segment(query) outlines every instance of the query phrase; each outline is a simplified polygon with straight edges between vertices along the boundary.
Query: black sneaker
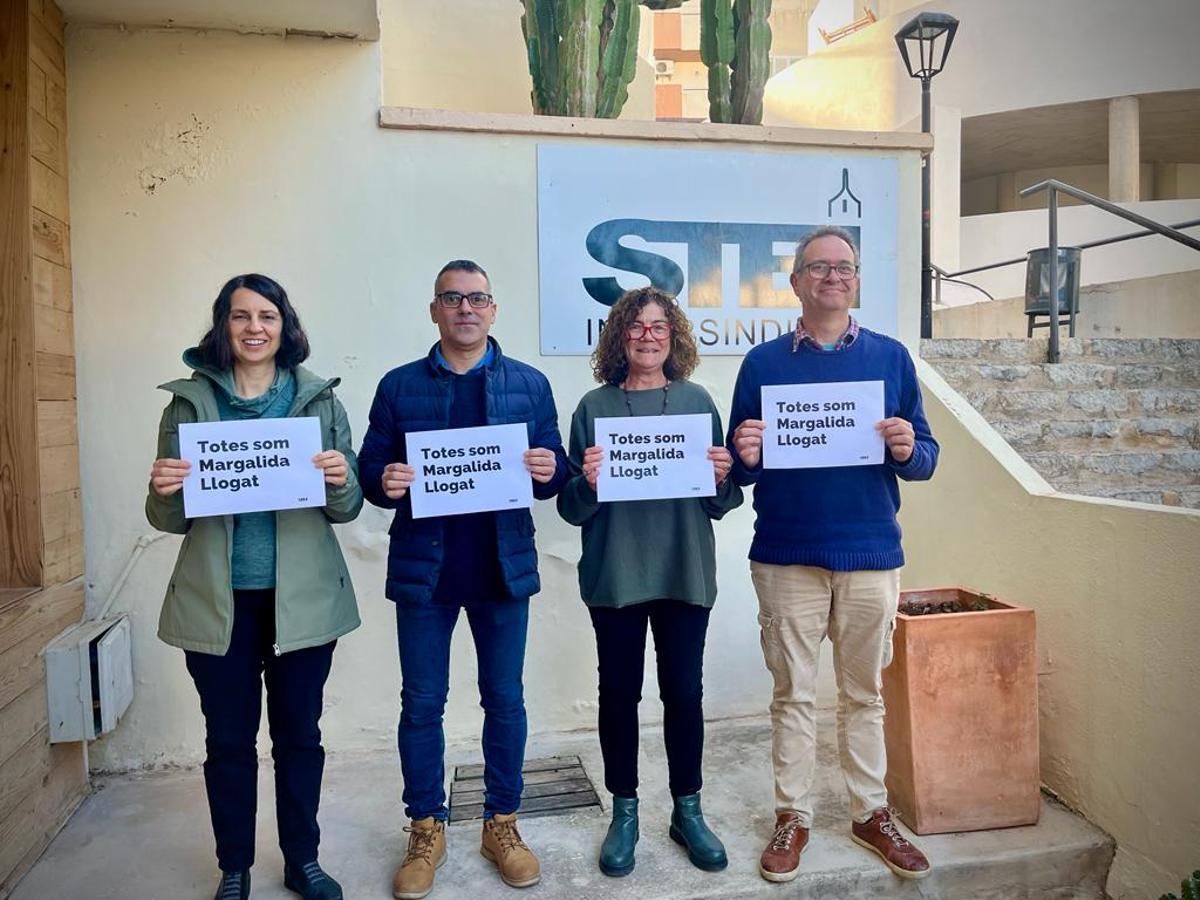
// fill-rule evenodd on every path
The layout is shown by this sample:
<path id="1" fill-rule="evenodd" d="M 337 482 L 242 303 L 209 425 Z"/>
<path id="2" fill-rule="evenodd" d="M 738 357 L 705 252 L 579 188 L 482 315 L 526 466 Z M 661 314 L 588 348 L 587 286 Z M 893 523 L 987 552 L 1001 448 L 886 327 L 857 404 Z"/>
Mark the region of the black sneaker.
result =
<path id="1" fill-rule="evenodd" d="M 213 900 L 248 900 L 250 893 L 250 870 L 238 870 L 240 871 L 222 872 L 222 877 Z"/>
<path id="2" fill-rule="evenodd" d="M 304 900 L 344 900 L 341 885 L 324 872 L 317 861 L 313 860 L 300 866 L 293 866 L 285 863 L 284 884 L 286 888 L 301 895 Z"/>

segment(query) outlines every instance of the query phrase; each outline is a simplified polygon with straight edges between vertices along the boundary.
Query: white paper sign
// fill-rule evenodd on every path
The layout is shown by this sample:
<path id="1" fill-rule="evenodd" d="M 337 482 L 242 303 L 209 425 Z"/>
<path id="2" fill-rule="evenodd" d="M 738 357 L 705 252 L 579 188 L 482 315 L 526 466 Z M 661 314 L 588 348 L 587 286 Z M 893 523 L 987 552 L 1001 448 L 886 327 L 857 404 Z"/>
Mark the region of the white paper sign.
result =
<path id="1" fill-rule="evenodd" d="M 531 476 L 524 466 L 523 455 L 529 445 L 526 424 L 510 424 L 406 433 L 408 463 L 416 468 L 416 477 L 410 489 L 413 518 L 532 507 L 533 502 Z"/>
<path id="2" fill-rule="evenodd" d="M 294 418 L 260 418 L 235 421 L 181 424 L 179 430 L 180 455 L 192 464 L 191 472 L 183 481 L 184 510 L 187 518 L 320 506 L 326 503 L 324 475 L 311 461 L 322 449 L 319 419 L 315 417 Z"/>
<path id="3" fill-rule="evenodd" d="M 714 496 L 716 491 L 712 462 L 706 456 L 712 441 L 711 414 L 701 414 L 598 418 L 594 421 L 595 443 L 603 449 L 603 462 L 598 475 L 597 492 L 600 502 Z"/>
<path id="4" fill-rule="evenodd" d="M 762 417 L 766 424 L 763 441 L 763 464 L 765 468 L 798 468 L 873 465 L 883 463 L 884 441 L 874 426 L 883 419 L 884 385 L 879 380 L 764 386 L 761 391 Z"/>

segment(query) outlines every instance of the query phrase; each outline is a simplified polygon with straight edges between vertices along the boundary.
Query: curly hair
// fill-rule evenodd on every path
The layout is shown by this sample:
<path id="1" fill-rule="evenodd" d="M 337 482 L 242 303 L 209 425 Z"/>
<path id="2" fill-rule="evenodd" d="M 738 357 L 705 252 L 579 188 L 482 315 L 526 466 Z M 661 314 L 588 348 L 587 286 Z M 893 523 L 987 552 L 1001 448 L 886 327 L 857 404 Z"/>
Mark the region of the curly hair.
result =
<path id="1" fill-rule="evenodd" d="M 613 305 L 601 332 L 591 358 L 594 377 L 599 383 L 620 384 L 628 375 L 628 361 L 626 355 L 626 332 L 645 306 L 654 302 L 662 308 L 671 327 L 670 347 L 663 371 L 668 379 L 675 381 L 688 378 L 698 365 L 698 353 L 691 323 L 672 295 L 652 287 L 646 287 L 625 292 Z"/>

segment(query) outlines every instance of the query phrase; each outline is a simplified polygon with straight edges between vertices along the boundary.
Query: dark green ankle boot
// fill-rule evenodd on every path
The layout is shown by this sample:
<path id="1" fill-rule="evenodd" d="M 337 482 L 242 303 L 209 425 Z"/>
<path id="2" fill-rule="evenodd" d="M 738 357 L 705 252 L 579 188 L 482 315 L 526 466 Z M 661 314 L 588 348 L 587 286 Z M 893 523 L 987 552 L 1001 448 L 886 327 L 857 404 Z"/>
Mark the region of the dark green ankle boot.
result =
<path id="1" fill-rule="evenodd" d="M 718 871 L 726 868 L 728 860 L 723 844 L 706 824 L 700 805 L 700 795 L 697 793 L 674 798 L 674 805 L 669 832 L 671 838 L 677 843 L 685 847 L 692 864 L 706 871 Z"/>
<path id="2" fill-rule="evenodd" d="M 633 870 L 635 863 L 635 848 L 639 837 L 638 816 L 638 798 L 613 797 L 612 820 L 600 851 L 599 868 L 606 875 L 613 877 L 625 876 Z"/>

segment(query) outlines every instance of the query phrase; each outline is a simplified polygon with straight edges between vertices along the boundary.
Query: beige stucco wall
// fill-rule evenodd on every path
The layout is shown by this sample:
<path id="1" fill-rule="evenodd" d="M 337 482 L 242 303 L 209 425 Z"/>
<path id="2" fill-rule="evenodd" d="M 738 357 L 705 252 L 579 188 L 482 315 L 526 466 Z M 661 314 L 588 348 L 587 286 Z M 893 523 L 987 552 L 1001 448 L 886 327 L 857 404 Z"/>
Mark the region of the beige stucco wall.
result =
<path id="1" fill-rule="evenodd" d="M 537 357 L 534 136 L 382 131 L 376 125 L 380 100 L 379 46 L 309 39 L 78 29 L 69 34 L 72 207 L 81 453 L 90 609 L 105 600 L 139 537 L 150 532 L 141 510 L 162 395 L 151 385 L 183 372 L 178 353 L 201 333 L 211 298 L 229 274 L 259 268 L 287 285 L 314 340 L 313 370 L 343 377 L 342 396 L 359 441 L 374 386 L 386 368 L 424 353 L 435 333 L 422 320 L 432 272 L 450 256 L 475 256 L 491 270 L 500 307 L 496 334 L 508 352 L 542 366 L 555 386 L 562 423 L 589 384 L 584 359 Z M 1032 495 L 931 395 L 930 418 L 946 449 L 938 479 L 903 489 L 910 561 L 905 585 L 962 582 L 1038 607 L 1043 651 L 1043 758 L 1046 781 L 1122 842 L 1114 883 L 1130 898 L 1132 885 L 1162 890 L 1189 865 L 1198 839 L 1193 763 L 1200 754 L 1195 704 L 1197 625 L 1193 614 L 1200 530 L 1193 514 Z M 135 701 L 117 732 L 92 746 L 95 768 L 196 762 L 204 742 L 198 706 L 179 653 L 154 639 L 155 619 L 179 540 L 171 536 L 148 546 L 114 603 L 134 621 Z M 382 596 L 387 514 L 370 508 L 340 533 L 360 595 L 364 626 L 339 643 L 323 726 L 330 750 L 388 747 L 393 741 L 399 681 L 391 606 Z M 525 681 L 533 731 L 588 727 L 594 722 L 595 680 L 591 630 L 574 584 L 578 537 L 543 503 L 536 512 L 545 589 L 535 601 Z M 707 658 L 706 703 L 711 717 L 762 713 L 768 698 L 745 559 L 752 514 L 743 508 L 718 526 L 720 589 Z M 452 740 L 479 734 L 474 659 L 464 628 L 455 639 L 447 734 Z M 738 360 L 710 357 L 698 375 L 725 409 Z M 916 159 L 903 160 L 902 219 L 916 223 Z M 916 227 L 901 235 L 901 270 L 916 273 Z M 658 718 L 652 682 L 646 686 L 645 721 Z M 916 305 L 908 300 L 905 335 L 913 335 Z M 897 288 L 912 299 L 915 274 Z"/>
<path id="2" fill-rule="evenodd" d="M 386 105 L 423 107 L 478 112 L 532 113 L 531 83 L 521 26 L 522 4 L 519 0 L 379 0 L 382 53 L 382 97 Z M 643 12 L 640 33 L 638 67 L 620 118 L 654 120 L 654 72 L 648 61 L 650 42 L 650 15 Z"/>
<path id="3" fill-rule="evenodd" d="M 944 262 L 935 254 L 932 262 L 954 272 L 1023 257 L 1029 250 L 1048 245 L 1048 213 L 1044 210 L 1024 210 L 961 218 L 958 269 Z M 1085 250 L 1081 261 L 1081 284 L 1090 285 L 1150 277 L 1154 275 L 1195 271 L 1200 265 L 1200 254 L 1185 245 L 1157 235 Z M 1060 209 L 1058 217 L 1059 246 L 1070 246 L 1123 235 L 1139 230 L 1137 225 L 1095 207 L 1078 205 Z M 1018 264 L 982 271 L 962 277 L 988 291 L 993 297 L 1002 298 L 1024 294 L 1025 264 Z M 1129 211 L 1161 223 L 1172 224 L 1200 218 L 1200 200 L 1148 201 L 1120 205 Z M 982 294 L 948 284 L 943 292 L 943 302 L 951 306 L 980 301 Z M 1200 233 L 1195 226 L 1187 231 L 1193 236 Z"/>
<path id="4" fill-rule="evenodd" d="M 117 31 L 76 28 L 69 36 L 72 210 L 82 470 L 90 610 L 104 603 L 140 536 L 152 533 L 141 510 L 158 419 L 167 397 L 152 386 L 185 373 L 178 354 L 201 335 L 213 296 L 230 274 L 260 269 L 286 285 L 313 340 L 312 370 L 338 376 L 356 441 L 361 440 L 374 387 L 387 369 L 425 354 L 437 334 L 425 316 L 433 275 L 447 258 L 471 256 L 489 268 L 500 307 L 495 334 L 507 352 L 541 367 L 553 382 L 563 428 L 579 397 L 592 386 L 585 358 L 538 356 L 535 135 L 380 130 L 379 47 L 371 44 L 211 33 Z M 134 629 L 135 700 L 117 732 L 93 745 L 93 765 L 100 769 L 195 763 L 203 752 L 202 722 L 180 652 L 155 640 L 156 617 L 179 542 L 170 536 L 148 546 L 114 603 L 114 611 L 130 611 Z M 322 725 L 330 750 L 391 747 L 398 714 L 399 681 L 392 605 L 382 597 L 389 514 L 368 506 L 357 521 L 339 530 L 360 600 L 364 626 L 339 642 Z M 579 533 L 559 520 L 551 503 L 535 509 L 544 589 L 535 600 L 525 679 L 532 731 L 593 727 L 596 691 L 593 636 L 576 584 Z M 707 661 L 706 708 L 713 718 L 765 713 L 769 698 L 745 556 L 753 517 L 747 506 L 718 524 L 720 589 Z M 450 741 L 478 735 L 480 725 L 473 651 L 464 625 L 455 637 L 447 734 Z M 906 337 L 916 336 L 918 244 L 916 227 L 902 231 L 899 254 Z M 697 378 L 726 410 L 739 359 L 706 357 Z M 918 221 L 918 154 L 901 154 L 900 217 Z M 661 718 L 651 673 L 642 714 L 648 723 Z M 726 144 L 716 151 L 763 152 L 779 148 Z"/>
<path id="5" fill-rule="evenodd" d="M 1200 11 L 1193 0 L 1058 0 L 1050 4 L 1041 0 L 942 0 L 899 11 L 862 31 L 804 59 L 767 82 L 764 104 L 764 123 L 889 130 L 920 116 L 920 83 L 907 75 L 892 36 L 917 12 L 927 10 L 951 14 L 961 21 L 946 67 L 933 81 L 933 102 L 960 108 L 964 117 L 1039 106 L 1197 87 L 1193 51 L 1200 38 Z"/>
<path id="6" fill-rule="evenodd" d="M 1143 900 L 1173 889 L 1200 863 L 1200 787 L 1194 762 L 1200 758 L 1200 707 L 1195 700 L 1200 678 L 1200 618 L 1196 614 L 1197 586 L 1200 582 L 1200 512 L 1057 495 L 927 365 L 921 364 L 926 410 L 942 449 L 935 490 L 905 490 L 902 517 L 908 562 L 904 577 L 908 584 L 963 584 L 1037 610 L 1042 779 L 1046 785 L 1116 839 L 1118 847 L 1107 890 L 1115 900 Z"/>
<path id="7" fill-rule="evenodd" d="M 1026 169 L 1010 173 L 1005 176 L 991 175 L 963 183 L 962 216 L 969 216 L 1015 210 L 1047 209 L 1048 199 L 1044 192 L 1025 197 L 1018 195 L 1021 190 L 1045 180 L 1053 178 L 1102 197 L 1109 195 L 1108 165 L 1096 165 L 1064 166 L 1036 169 Z M 1154 164 L 1145 163 L 1140 166 L 1140 184 L 1139 195 L 1142 200 L 1172 200 L 1185 195 L 1158 196 L 1154 189 Z M 1059 199 L 1060 207 L 1078 205 L 1083 202 L 1062 194 Z M 1005 184 L 1011 193 L 1006 196 L 1000 196 Z"/>
<path id="8" fill-rule="evenodd" d="M 1113 283 L 1087 285 L 1081 288 L 1076 328 L 1079 337 L 1155 337 L 1200 338 L 1200 270 Z M 1028 331 L 1023 296 L 934 310 L 934 334 L 938 337 L 964 337 L 973 338 L 1024 337 Z M 1044 337 L 1044 329 L 1037 332 Z"/>

